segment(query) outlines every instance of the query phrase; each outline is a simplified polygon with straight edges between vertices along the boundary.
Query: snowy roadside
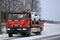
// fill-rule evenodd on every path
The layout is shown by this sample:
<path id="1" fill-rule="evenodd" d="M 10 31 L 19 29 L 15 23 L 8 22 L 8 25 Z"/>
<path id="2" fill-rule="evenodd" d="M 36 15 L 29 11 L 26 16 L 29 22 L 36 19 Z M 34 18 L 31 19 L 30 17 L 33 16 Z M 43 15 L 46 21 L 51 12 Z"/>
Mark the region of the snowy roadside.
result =
<path id="1" fill-rule="evenodd" d="M 7 34 L 0 34 L 0 39 L 3 38 L 7 37 L 9 35 Z"/>
<path id="2" fill-rule="evenodd" d="M 54 33 L 50 34 L 42 35 L 44 34 L 40 35 L 27 37 L 24 37 L 12 39 L 10 40 L 34 40 L 34 39 L 46 37 L 56 35 L 60 34 L 60 33 Z M 7 34 L 0 34 L 0 40 L 7 39 L 9 38 Z M 13 38 L 13 37 L 12 36 L 12 38 Z"/>
<path id="3" fill-rule="evenodd" d="M 21 38 L 13 39 L 14 40 L 32 40 L 45 37 L 56 35 L 60 34 L 60 33 L 52 33 L 54 34 L 44 35 L 40 35 L 28 37 Z"/>
<path id="4" fill-rule="evenodd" d="M 45 29 L 42 33 L 42 35 L 33 36 L 29 37 L 20 38 L 14 39 L 12 40 L 34 40 L 34 39 L 46 37 L 56 35 L 60 34 L 59 30 L 60 26 L 59 28 L 60 24 L 51 24 L 45 23 L 44 26 L 45 24 Z M 48 26 L 49 26 L 49 27 L 48 28 Z M 57 27 L 56 28 L 56 26 L 57 26 Z M 53 29 L 54 29 L 54 30 L 53 31 Z"/>
<path id="5" fill-rule="evenodd" d="M 56 24 L 50 23 L 44 23 L 44 25 L 54 25 Z"/>
<path id="6" fill-rule="evenodd" d="M 52 24 L 44 23 L 45 27 L 44 32 L 43 30 L 42 35 L 33 36 L 27 37 L 17 37 L 19 38 L 15 37 L 11 37 L 13 38 L 8 37 L 8 34 L 0 34 L 0 40 L 5 39 L 18 40 L 33 40 L 39 38 L 41 38 L 49 36 L 56 35 L 60 34 L 59 29 L 60 31 L 60 24 Z M 57 27 L 56 28 L 56 26 L 57 26 Z M 53 29 L 54 29 L 54 30 L 53 31 Z M 51 30 L 52 30 L 52 31 L 51 32 Z M 16 36 L 16 35 L 15 34 L 15 36 Z M 17 36 L 18 36 L 18 35 L 17 34 Z"/>

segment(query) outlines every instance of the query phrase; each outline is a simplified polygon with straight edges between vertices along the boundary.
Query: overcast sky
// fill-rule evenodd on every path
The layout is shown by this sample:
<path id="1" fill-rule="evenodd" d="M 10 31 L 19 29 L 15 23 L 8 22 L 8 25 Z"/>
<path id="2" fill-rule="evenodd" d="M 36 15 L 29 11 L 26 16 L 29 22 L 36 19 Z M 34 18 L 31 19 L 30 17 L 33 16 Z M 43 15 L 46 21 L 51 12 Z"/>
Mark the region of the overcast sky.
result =
<path id="1" fill-rule="evenodd" d="M 60 0 L 40 0 L 40 5 L 41 3 L 40 7 L 41 5 L 41 11 L 42 9 L 41 13 L 42 17 L 41 15 L 42 19 L 53 20 L 60 21 Z"/>

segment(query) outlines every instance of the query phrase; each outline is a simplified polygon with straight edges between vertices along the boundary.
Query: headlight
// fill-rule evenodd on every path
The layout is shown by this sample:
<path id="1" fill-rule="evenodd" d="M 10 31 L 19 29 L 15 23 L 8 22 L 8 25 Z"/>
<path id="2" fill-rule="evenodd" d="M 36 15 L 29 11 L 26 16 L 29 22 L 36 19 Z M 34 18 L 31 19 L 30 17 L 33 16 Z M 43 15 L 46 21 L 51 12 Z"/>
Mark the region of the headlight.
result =
<path id="1" fill-rule="evenodd" d="M 9 30 L 10 30 L 10 28 L 6 29 Z"/>
<path id="2" fill-rule="evenodd" d="M 23 28 L 23 30 L 26 30 L 26 28 Z"/>

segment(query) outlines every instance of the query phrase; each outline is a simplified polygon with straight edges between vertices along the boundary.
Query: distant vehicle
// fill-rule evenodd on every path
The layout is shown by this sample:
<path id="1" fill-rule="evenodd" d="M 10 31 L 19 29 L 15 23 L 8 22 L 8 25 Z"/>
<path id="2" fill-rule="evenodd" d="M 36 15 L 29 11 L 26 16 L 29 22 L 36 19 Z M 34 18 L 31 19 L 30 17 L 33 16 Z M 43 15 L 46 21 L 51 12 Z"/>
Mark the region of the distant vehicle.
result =
<path id="1" fill-rule="evenodd" d="M 30 36 L 31 34 L 31 32 L 38 34 L 40 34 L 43 29 L 43 23 L 39 20 L 40 23 L 39 24 L 35 23 L 34 24 L 31 17 L 31 13 L 29 11 L 23 10 L 16 10 L 12 12 L 10 12 L 8 13 L 7 24 L 7 32 L 9 37 L 12 37 L 14 33 L 15 34 L 20 33 L 21 35 L 26 36 Z M 35 21 L 34 20 L 34 22 L 35 22 Z"/>

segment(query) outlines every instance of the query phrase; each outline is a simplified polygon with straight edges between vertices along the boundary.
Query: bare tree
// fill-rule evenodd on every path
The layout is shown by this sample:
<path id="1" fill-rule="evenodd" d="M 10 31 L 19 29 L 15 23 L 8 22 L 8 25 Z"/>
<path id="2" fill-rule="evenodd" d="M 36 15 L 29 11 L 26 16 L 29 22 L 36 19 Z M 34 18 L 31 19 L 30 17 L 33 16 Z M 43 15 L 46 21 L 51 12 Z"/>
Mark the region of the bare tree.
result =
<path id="1" fill-rule="evenodd" d="M 39 9 L 38 4 L 39 3 L 38 0 L 2 0 L 2 11 L 6 11 L 4 12 L 8 11 L 15 10 L 21 10 L 22 9 L 23 10 L 30 9 L 30 11 L 36 11 L 36 13 Z"/>

